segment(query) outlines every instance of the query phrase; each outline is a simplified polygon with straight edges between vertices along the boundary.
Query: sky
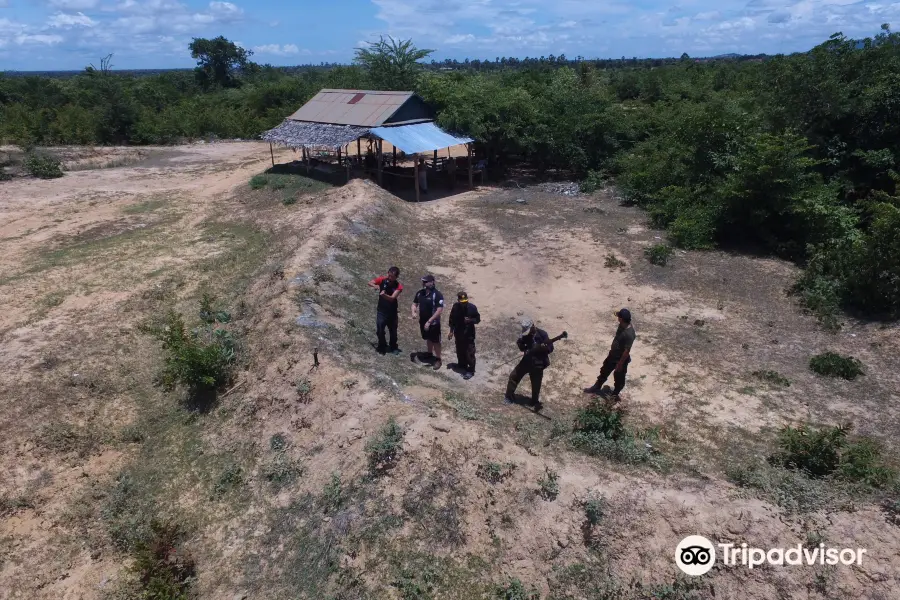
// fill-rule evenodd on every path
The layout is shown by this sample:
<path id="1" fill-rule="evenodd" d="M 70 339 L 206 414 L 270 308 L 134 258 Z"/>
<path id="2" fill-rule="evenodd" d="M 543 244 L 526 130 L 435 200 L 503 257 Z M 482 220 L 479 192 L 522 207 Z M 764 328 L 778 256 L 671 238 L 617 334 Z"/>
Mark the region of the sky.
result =
<path id="1" fill-rule="evenodd" d="M 594 58 L 693 56 L 712 56 L 725 53 L 772 54 L 807 50 L 839 31 L 850 37 L 876 36 L 882 23 L 900 23 L 900 1 L 860 0 L 502 0 L 256 0 L 0 0 L 0 70 L 79 70 L 111 53 L 113 69 L 174 68 L 194 66 L 187 47 L 192 38 L 222 35 L 253 51 L 255 62 L 280 65 L 352 61 L 353 50 L 382 35 L 413 39 L 417 46 L 436 50 L 431 58 L 481 58 L 561 55 Z"/>

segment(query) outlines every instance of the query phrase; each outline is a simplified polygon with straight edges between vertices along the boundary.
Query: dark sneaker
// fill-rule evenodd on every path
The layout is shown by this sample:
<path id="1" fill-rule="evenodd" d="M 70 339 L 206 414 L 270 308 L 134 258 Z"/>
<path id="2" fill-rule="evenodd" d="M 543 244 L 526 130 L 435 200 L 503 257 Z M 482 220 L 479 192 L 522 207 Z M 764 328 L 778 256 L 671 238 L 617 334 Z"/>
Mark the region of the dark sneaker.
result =
<path id="1" fill-rule="evenodd" d="M 376 350 L 380 355 L 384 355 L 387 353 L 387 349 L 385 348 L 376 348 Z"/>
<path id="2" fill-rule="evenodd" d="M 390 351 L 392 355 L 399 355 L 403 352 L 398 348 L 395 348 Z"/>
<path id="3" fill-rule="evenodd" d="M 463 375 L 463 379 L 466 380 L 468 380 L 472 378 L 474 375 L 475 374 L 471 372 L 467 372 Z"/>
<path id="4" fill-rule="evenodd" d="M 413 363 L 417 362 L 417 353 L 415 352 L 411 352 L 410 355 L 410 359 Z"/>
<path id="5" fill-rule="evenodd" d="M 504 398 L 504 403 L 507 404 L 512 404 L 515 402 L 513 398 L 507 395 L 505 395 Z"/>
<path id="6" fill-rule="evenodd" d="M 539 401 L 537 402 L 532 405 L 535 412 L 539 412 L 544 408 L 543 404 Z"/>
<path id="7" fill-rule="evenodd" d="M 436 360 L 433 366 L 433 370 L 439 370 L 441 366 L 441 359 L 436 359 Z"/>
<path id="8" fill-rule="evenodd" d="M 596 384 L 592 386 L 583 390 L 584 393 L 589 394 L 601 394 L 602 390 L 602 386 Z"/>
<path id="9" fill-rule="evenodd" d="M 449 363 L 446 368 L 449 369 L 453 369 L 458 367 L 459 365 L 456 363 Z"/>
<path id="10" fill-rule="evenodd" d="M 620 401 L 621 399 L 619 395 L 615 393 L 611 393 L 606 396 L 607 400 L 611 402 L 612 403 L 616 403 Z"/>

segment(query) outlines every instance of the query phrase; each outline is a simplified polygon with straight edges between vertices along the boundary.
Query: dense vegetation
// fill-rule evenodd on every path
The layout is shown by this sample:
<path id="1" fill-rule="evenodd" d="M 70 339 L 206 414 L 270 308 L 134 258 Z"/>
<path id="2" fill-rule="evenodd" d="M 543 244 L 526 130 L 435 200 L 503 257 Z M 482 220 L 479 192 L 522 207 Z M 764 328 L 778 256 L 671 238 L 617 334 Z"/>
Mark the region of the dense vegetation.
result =
<path id="1" fill-rule="evenodd" d="M 190 49 L 200 64 L 196 72 L 172 72 L 142 77 L 117 75 L 105 68 L 62 79 L 39 77 L 0 78 L 0 139 L 30 146 L 50 144 L 168 143 L 207 136 L 250 138 L 273 126 L 321 88 L 401 88 L 411 85 L 438 109 L 441 124 L 474 137 L 495 174 L 515 164 L 528 164 L 540 173 L 562 170 L 586 181 L 588 188 L 611 176 L 629 200 L 646 208 L 655 225 L 668 229 L 673 245 L 698 249 L 724 247 L 783 256 L 807 267 L 794 292 L 829 326 L 836 326 L 839 307 L 874 317 L 900 317 L 900 200 L 897 189 L 900 154 L 900 37 L 885 26 L 878 36 L 858 42 L 837 34 L 808 53 L 757 60 L 694 61 L 685 55 L 678 61 L 571 61 L 563 57 L 540 60 L 499 59 L 493 63 L 446 63 L 441 68 L 417 69 L 414 63 L 428 55 L 408 44 L 383 41 L 357 53 L 357 65 L 284 70 L 255 64 L 225 40 L 195 40 Z"/>

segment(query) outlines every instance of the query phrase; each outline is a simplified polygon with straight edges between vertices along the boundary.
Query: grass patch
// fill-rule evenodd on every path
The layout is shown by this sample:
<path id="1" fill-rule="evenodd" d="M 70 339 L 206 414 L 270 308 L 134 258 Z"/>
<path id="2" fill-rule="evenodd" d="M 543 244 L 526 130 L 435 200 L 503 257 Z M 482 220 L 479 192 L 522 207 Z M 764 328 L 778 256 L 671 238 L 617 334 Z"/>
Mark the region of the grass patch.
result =
<path id="1" fill-rule="evenodd" d="M 666 266 L 670 258 L 674 252 L 672 248 L 664 244 L 658 244 L 645 248 L 644 253 L 650 263 L 659 266 Z"/>
<path id="2" fill-rule="evenodd" d="M 558 497 L 560 491 L 558 481 L 559 477 L 558 473 L 547 468 L 545 468 L 545 474 L 539 481 L 539 493 L 544 500 L 553 501 Z"/>
<path id="3" fill-rule="evenodd" d="M 240 466 L 235 463 L 230 463 L 222 470 L 217 479 L 213 491 L 214 497 L 221 497 L 226 495 L 231 492 L 240 488 L 244 485 L 245 481 L 243 470 Z"/>
<path id="4" fill-rule="evenodd" d="M 403 440 L 405 433 L 401 427 L 392 416 L 388 421 L 366 445 L 366 450 L 370 472 L 375 475 L 384 473 L 394 467 L 402 451 Z"/>
<path id="5" fill-rule="evenodd" d="M 769 370 L 758 370 L 751 373 L 753 376 L 758 379 L 777 387 L 790 387 L 790 380 L 775 371 Z"/>
<path id="6" fill-rule="evenodd" d="M 191 597 L 190 592 L 196 576 L 196 566 L 192 555 L 183 548 L 183 537 L 177 525 L 152 523 L 150 537 L 139 544 L 134 554 L 134 562 L 131 568 L 138 576 L 142 600 L 187 600 Z"/>
<path id="7" fill-rule="evenodd" d="M 466 420 L 478 420 L 478 414 L 474 407 L 466 401 L 461 393 L 449 391 L 444 391 L 444 399 L 456 413 L 460 417 Z"/>
<path id="8" fill-rule="evenodd" d="M 106 440 L 101 432 L 91 427 L 81 426 L 65 422 L 57 422 L 49 424 L 43 428 L 37 440 L 40 445 L 49 450 L 62 454 L 75 453 L 82 458 L 91 454 L 99 448 Z"/>
<path id="9" fill-rule="evenodd" d="M 123 209 L 123 213 L 131 215 L 136 214 L 144 214 L 152 212 L 166 205 L 166 201 L 162 199 L 157 199 L 155 200 L 150 200 L 128 206 Z"/>
<path id="10" fill-rule="evenodd" d="M 546 600 L 570 600 L 574 598 L 587 598 L 601 600 L 698 600 L 710 597 L 709 592 L 704 592 L 704 581 L 700 578 L 691 578 L 680 575 L 672 581 L 665 583 L 647 584 L 634 578 L 626 584 L 615 579 L 610 573 L 609 565 L 603 559 L 595 558 L 588 562 L 571 564 L 554 570 L 549 586 L 551 591 Z"/>
<path id="11" fill-rule="evenodd" d="M 500 463 L 488 461 L 480 464 L 477 468 L 476 475 L 482 479 L 492 484 L 497 484 L 503 482 L 512 475 L 516 467 L 515 463 Z"/>
<path id="12" fill-rule="evenodd" d="M 282 198 L 285 205 L 296 203 L 296 197 L 301 194 L 311 194 L 318 193 L 331 188 L 330 184 L 297 174 L 275 174 L 269 173 L 255 175 L 250 179 L 249 186 L 254 190 L 269 189 L 278 192 L 283 192 Z"/>
<path id="13" fill-rule="evenodd" d="M 496 600 L 541 600 L 540 594 L 538 590 L 531 586 L 527 587 L 517 578 L 512 578 L 504 584 L 496 586 L 493 598 Z"/>
<path id="14" fill-rule="evenodd" d="M 827 352 L 814 356 L 810 359 L 809 366 L 812 371 L 820 375 L 848 380 L 854 380 L 859 376 L 864 374 L 862 363 L 854 357 L 848 356 L 843 356 L 833 352 Z"/>
<path id="15" fill-rule="evenodd" d="M 606 457 L 611 460 L 630 464 L 643 463 L 659 467 L 664 466 L 652 449 L 649 440 L 655 436 L 644 434 L 625 426 L 624 413 L 620 408 L 608 405 L 599 399 L 595 399 L 587 407 L 580 409 L 576 415 L 574 429 L 569 438 L 571 445 L 587 454 Z"/>
<path id="16" fill-rule="evenodd" d="M 466 490 L 463 485 L 461 477 L 467 462 L 466 456 L 459 452 L 449 451 L 441 445 L 435 444 L 431 451 L 431 455 L 434 467 L 430 469 L 423 465 L 410 481 L 403 498 L 402 505 L 404 512 L 414 519 L 423 538 L 436 545 L 457 548 L 466 542 L 463 519 L 465 515 L 467 505 Z"/>

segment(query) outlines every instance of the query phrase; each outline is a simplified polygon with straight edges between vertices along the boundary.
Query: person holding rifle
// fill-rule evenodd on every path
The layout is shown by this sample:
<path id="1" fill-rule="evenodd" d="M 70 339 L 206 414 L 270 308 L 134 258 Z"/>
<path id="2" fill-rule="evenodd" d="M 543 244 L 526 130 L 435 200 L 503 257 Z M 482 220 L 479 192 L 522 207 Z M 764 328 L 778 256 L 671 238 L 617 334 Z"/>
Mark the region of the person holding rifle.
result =
<path id="1" fill-rule="evenodd" d="M 532 391 L 531 404 L 535 411 L 539 411 L 544 407 L 539 399 L 544 370 L 550 365 L 550 355 L 553 351 L 553 342 L 545 331 L 536 327 L 532 319 L 524 317 L 521 322 L 522 334 L 517 340 L 517 347 L 524 353 L 520 361 L 509 376 L 504 402 L 508 404 L 515 402 L 515 392 L 520 382 L 526 374 L 530 377 Z"/>

